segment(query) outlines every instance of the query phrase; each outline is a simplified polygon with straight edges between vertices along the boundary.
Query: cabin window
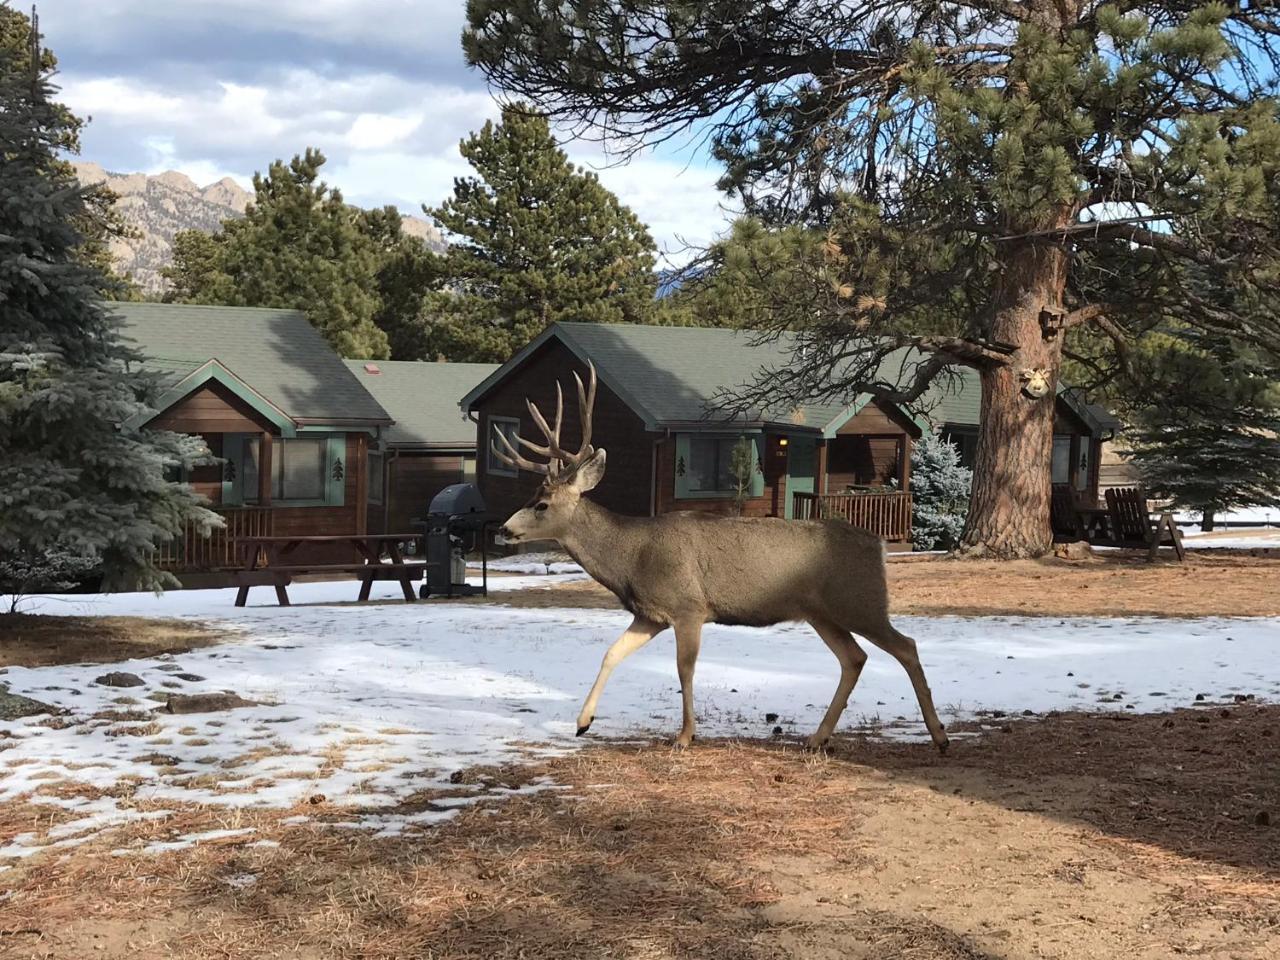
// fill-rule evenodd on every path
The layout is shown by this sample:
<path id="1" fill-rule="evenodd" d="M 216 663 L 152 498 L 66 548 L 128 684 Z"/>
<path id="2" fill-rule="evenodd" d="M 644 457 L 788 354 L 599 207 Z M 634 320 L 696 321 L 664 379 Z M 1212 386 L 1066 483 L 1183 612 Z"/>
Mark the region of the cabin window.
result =
<path id="1" fill-rule="evenodd" d="M 1051 474 L 1053 484 L 1070 484 L 1073 472 L 1071 461 L 1071 435 L 1054 435 L 1053 442 Z"/>
<path id="2" fill-rule="evenodd" d="M 733 472 L 733 452 L 736 446 L 745 439 L 750 443 L 754 464 L 748 496 L 757 497 L 763 495 L 764 482 L 761 467 L 761 437 L 757 435 L 715 435 L 681 434 L 676 436 L 676 465 L 675 488 L 677 498 L 727 498 L 736 495 L 736 482 Z"/>
<path id="3" fill-rule="evenodd" d="M 1076 464 L 1076 479 L 1075 483 L 1076 489 L 1084 491 L 1089 489 L 1089 454 L 1091 447 L 1088 437 L 1082 437 L 1079 445 L 1080 449 L 1078 460 Z"/>
<path id="4" fill-rule="evenodd" d="M 374 504 L 382 504 L 383 500 L 385 463 L 383 453 L 376 451 L 370 451 L 368 455 L 368 502 Z"/>
<path id="5" fill-rule="evenodd" d="M 489 417 L 489 441 L 486 445 L 487 454 L 487 473 L 513 477 L 518 475 L 518 470 L 503 462 L 493 450 L 496 445 L 503 453 L 509 453 L 494 434 L 500 433 L 512 447 L 518 449 L 519 419 L 500 417 Z"/>
<path id="6" fill-rule="evenodd" d="M 689 464 L 689 491 L 702 493 L 719 492 L 732 492 L 735 488 L 734 476 L 731 467 L 733 452 L 738 443 L 737 438 L 691 438 Z"/>
<path id="7" fill-rule="evenodd" d="M 273 502 L 308 502 L 325 501 L 328 476 L 328 438 L 276 439 L 272 444 L 271 485 Z M 245 502 L 256 502 L 259 481 L 260 439 L 253 437 L 244 439 L 241 476 Z"/>

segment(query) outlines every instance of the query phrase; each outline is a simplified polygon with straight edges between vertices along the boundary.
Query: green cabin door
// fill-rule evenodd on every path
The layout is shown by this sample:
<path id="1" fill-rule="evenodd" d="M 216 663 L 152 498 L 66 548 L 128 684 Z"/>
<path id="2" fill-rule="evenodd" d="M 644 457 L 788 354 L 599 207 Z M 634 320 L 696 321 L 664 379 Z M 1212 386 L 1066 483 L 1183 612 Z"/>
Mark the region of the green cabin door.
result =
<path id="1" fill-rule="evenodd" d="M 794 511 L 794 500 L 792 495 L 797 492 L 814 493 L 816 472 L 816 439 L 790 437 L 788 443 L 788 457 L 786 491 L 784 510 L 784 518 L 793 519 Z"/>

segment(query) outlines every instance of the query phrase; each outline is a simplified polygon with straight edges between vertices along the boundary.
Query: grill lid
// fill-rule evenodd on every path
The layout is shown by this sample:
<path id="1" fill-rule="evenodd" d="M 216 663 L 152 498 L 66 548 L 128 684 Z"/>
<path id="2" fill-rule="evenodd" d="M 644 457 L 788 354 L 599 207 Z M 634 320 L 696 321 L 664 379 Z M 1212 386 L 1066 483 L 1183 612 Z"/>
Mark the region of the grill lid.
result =
<path id="1" fill-rule="evenodd" d="M 485 503 L 476 485 L 471 483 L 459 483 L 446 486 L 431 500 L 428 511 L 429 515 L 440 515 L 455 516 L 473 513 L 483 514 L 487 512 Z"/>

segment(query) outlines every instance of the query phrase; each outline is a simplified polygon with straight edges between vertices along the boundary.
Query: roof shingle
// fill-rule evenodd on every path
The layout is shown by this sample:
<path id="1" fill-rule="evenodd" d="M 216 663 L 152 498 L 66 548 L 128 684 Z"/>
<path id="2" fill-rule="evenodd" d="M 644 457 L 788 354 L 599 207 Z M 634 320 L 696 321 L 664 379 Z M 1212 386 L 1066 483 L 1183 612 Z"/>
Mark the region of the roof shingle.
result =
<path id="1" fill-rule="evenodd" d="M 363 387 L 320 334 L 298 310 L 153 303 L 114 302 L 107 305 L 122 321 L 122 337 L 145 357 L 145 365 L 171 387 L 204 363 L 215 359 L 294 420 L 388 422 L 392 418 Z"/>

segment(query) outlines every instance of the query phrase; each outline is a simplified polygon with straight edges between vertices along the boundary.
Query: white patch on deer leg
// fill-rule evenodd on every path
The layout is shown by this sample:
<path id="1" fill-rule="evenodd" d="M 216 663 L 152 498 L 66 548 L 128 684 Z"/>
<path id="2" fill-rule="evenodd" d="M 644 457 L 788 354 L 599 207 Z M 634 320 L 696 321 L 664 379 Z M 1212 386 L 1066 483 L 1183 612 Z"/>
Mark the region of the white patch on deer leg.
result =
<path id="1" fill-rule="evenodd" d="M 637 617 L 617 640 L 606 651 L 597 677 L 585 701 L 577 721 L 577 735 L 582 736 L 593 722 L 599 698 L 609 677 L 618 664 L 645 645 L 666 627 Z"/>

